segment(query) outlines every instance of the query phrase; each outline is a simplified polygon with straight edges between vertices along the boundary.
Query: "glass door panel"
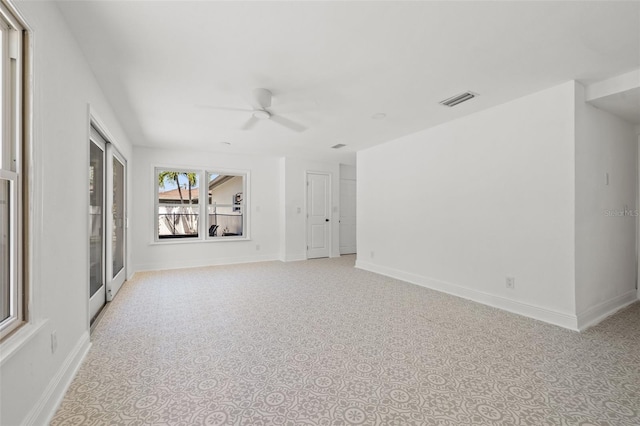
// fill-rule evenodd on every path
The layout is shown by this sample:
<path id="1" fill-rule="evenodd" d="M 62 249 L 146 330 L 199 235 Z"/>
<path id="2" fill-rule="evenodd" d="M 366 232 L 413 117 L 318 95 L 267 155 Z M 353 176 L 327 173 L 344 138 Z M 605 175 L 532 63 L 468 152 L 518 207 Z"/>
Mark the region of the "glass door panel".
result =
<path id="1" fill-rule="evenodd" d="M 124 269 L 125 259 L 125 166 L 114 155 L 113 160 L 113 208 L 112 206 L 113 216 L 112 255 L 113 259 L 112 278 L 114 278 Z"/>
<path id="2" fill-rule="evenodd" d="M 104 160 L 105 157 L 104 146 L 91 139 L 90 148 L 89 191 L 90 191 L 89 212 L 89 237 L 90 257 L 89 261 L 90 275 L 89 287 L 90 299 L 90 318 L 92 321 L 105 303 L 106 299 L 105 287 L 104 250 L 104 189 L 105 185 Z"/>

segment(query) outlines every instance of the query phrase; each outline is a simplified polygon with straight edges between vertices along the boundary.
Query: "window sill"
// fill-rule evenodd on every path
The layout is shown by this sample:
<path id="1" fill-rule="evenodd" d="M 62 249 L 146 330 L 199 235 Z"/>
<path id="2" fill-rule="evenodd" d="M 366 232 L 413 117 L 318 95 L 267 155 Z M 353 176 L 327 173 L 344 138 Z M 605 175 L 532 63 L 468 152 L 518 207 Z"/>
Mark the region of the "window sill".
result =
<path id="1" fill-rule="evenodd" d="M 226 236 L 228 237 L 206 238 L 208 239 L 196 238 L 191 239 L 189 238 L 184 238 L 168 239 L 156 240 L 149 242 L 149 246 L 158 245 L 189 244 L 215 243 L 235 241 L 251 241 L 251 238 L 248 236 Z"/>
<path id="2" fill-rule="evenodd" d="M 6 338 L 0 345 L 0 366 L 4 364 L 8 360 L 33 338 L 46 324 L 49 320 L 44 320 L 35 324 L 31 323 L 28 323 L 22 326 L 14 333 Z"/>

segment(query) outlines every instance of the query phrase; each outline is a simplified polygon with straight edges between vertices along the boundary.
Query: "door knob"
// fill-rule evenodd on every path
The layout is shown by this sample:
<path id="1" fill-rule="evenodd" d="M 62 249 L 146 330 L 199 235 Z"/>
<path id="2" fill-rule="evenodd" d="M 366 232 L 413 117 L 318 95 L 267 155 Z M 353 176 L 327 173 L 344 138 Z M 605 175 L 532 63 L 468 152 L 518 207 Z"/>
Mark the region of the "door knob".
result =
<path id="1" fill-rule="evenodd" d="M 328 217 L 326 220 L 325 218 L 325 222 L 329 222 L 329 221 Z"/>

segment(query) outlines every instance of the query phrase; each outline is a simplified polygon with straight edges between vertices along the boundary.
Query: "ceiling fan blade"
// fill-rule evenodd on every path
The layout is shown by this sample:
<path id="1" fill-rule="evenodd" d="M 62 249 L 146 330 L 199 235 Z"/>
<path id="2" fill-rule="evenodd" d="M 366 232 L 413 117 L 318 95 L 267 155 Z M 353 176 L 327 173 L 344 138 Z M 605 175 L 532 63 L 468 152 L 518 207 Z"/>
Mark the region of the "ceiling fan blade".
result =
<path id="1" fill-rule="evenodd" d="M 255 124 L 260 120 L 252 115 L 244 124 L 241 128 L 241 130 L 249 130 L 255 126 Z"/>
<path id="2" fill-rule="evenodd" d="M 310 100 L 291 100 L 293 101 L 280 102 L 275 106 L 272 107 L 271 110 L 278 114 L 285 114 L 294 112 L 297 113 L 317 110 L 320 104 L 316 101 Z"/>
<path id="3" fill-rule="evenodd" d="M 261 88 L 252 90 L 252 97 L 250 103 L 254 109 L 265 109 L 271 107 L 271 102 L 272 94 L 269 90 Z"/>
<path id="4" fill-rule="evenodd" d="M 196 107 L 206 109 L 220 110 L 227 111 L 247 112 L 251 112 L 254 110 L 246 108 L 225 107 L 221 107 L 205 105 L 199 105 Z"/>
<path id="5" fill-rule="evenodd" d="M 291 130 L 298 132 L 302 132 L 306 130 L 306 127 L 302 125 L 279 115 L 272 115 L 271 120 Z"/>

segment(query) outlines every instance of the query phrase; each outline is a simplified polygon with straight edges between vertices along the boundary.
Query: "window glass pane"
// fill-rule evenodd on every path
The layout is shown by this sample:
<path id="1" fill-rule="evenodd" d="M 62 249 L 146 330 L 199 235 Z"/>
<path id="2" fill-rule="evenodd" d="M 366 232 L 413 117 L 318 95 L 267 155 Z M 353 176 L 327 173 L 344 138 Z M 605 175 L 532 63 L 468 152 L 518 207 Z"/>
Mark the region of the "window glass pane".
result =
<path id="1" fill-rule="evenodd" d="M 9 198 L 10 192 L 10 182 L 6 180 L 1 180 L 0 183 L 0 292 L 2 300 L 0 307 L 0 321 L 3 321 L 11 315 L 10 303 L 12 295 L 11 293 L 10 278 L 10 202 Z"/>
<path id="2" fill-rule="evenodd" d="M 199 178 L 197 172 L 191 171 L 159 171 L 157 175 L 158 183 L 158 238 L 162 239 L 173 238 L 198 238 L 199 208 Z"/>
<path id="3" fill-rule="evenodd" d="M 93 296 L 104 284 L 103 261 L 103 235 L 104 221 L 103 214 L 104 162 L 104 151 L 98 146 L 91 141 L 90 148 L 89 189 L 90 193 L 89 213 L 90 221 L 89 237 L 90 255 L 90 296 Z"/>
<path id="4" fill-rule="evenodd" d="M 3 22 L 0 22 L 0 92 L 0 99 L 2 100 L 0 103 L 0 117 L 3 117 L 0 121 L 0 135 L 2 135 L 3 142 L 0 148 L 0 168 L 9 170 L 10 168 L 7 163 L 11 146 L 5 138 L 5 109 L 8 105 L 9 98 L 5 93 L 5 65 L 7 52 L 7 46 L 8 40 L 7 31 Z"/>
<path id="5" fill-rule="evenodd" d="M 210 172 L 208 175 L 208 192 L 209 196 L 208 213 L 208 221 L 207 225 L 209 237 L 219 237 L 244 236 L 244 176 L 229 175 Z"/>

